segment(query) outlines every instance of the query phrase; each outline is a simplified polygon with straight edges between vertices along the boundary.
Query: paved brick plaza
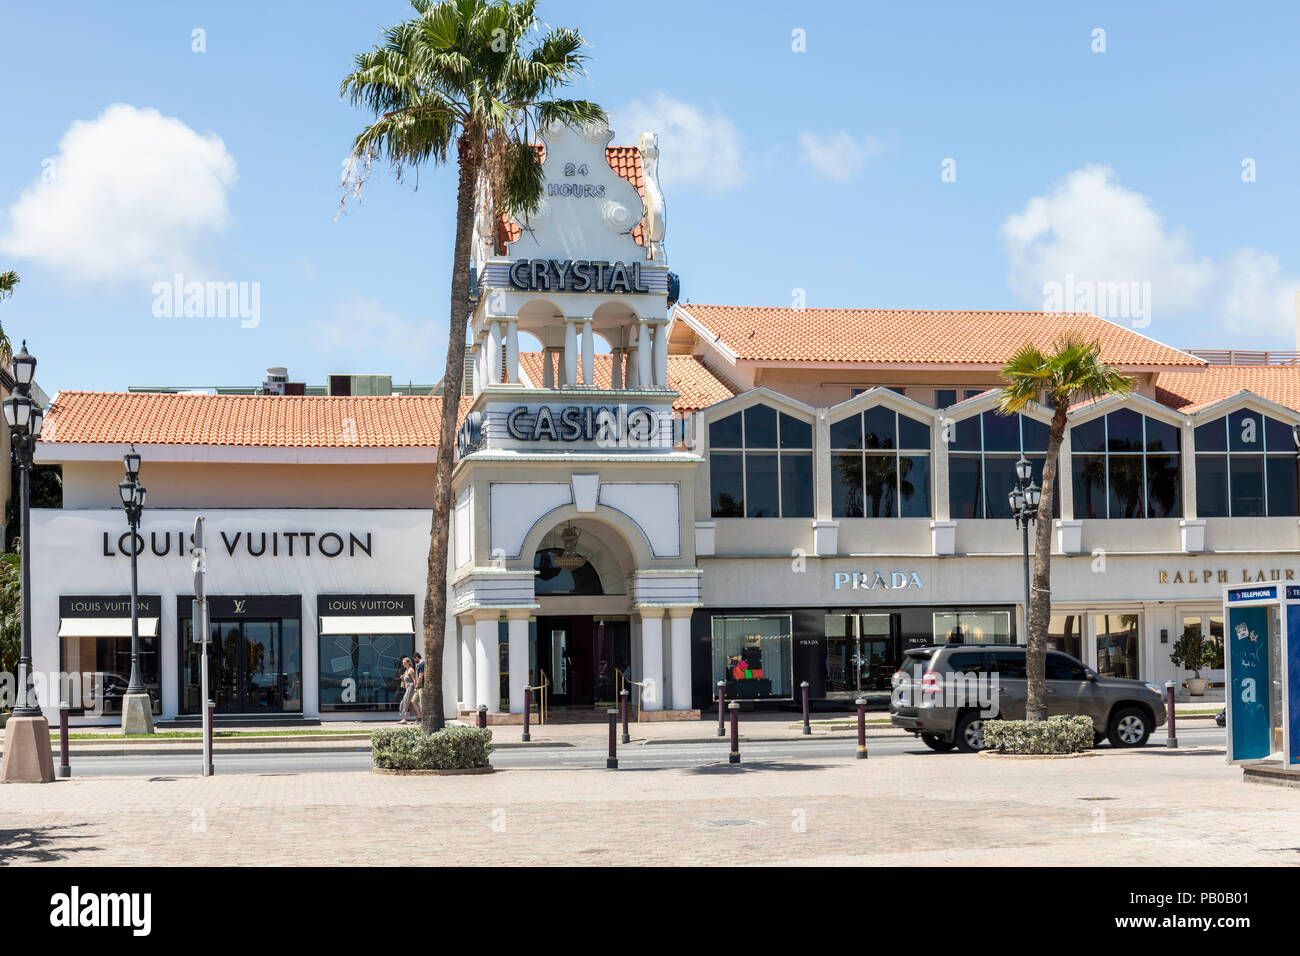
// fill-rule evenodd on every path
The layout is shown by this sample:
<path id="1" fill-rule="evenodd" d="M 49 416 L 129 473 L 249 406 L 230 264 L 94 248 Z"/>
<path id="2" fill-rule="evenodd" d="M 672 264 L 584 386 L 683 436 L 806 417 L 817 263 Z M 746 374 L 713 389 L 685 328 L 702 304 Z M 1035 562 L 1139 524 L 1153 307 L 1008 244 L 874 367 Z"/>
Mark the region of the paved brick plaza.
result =
<path id="1" fill-rule="evenodd" d="M 1072 760 L 1006 761 L 967 755 L 911 754 L 868 761 L 841 759 L 731 768 L 723 764 L 688 770 L 511 770 L 471 777 L 392 777 L 363 773 L 76 779 L 43 786 L 6 786 L 0 790 L 0 856 L 9 864 L 392 864 L 394 834 L 403 830 L 411 849 L 402 860 L 431 863 L 798 864 L 1295 864 L 1300 863 L 1300 791 L 1242 783 L 1240 770 L 1226 767 L 1219 748 L 1188 748 L 1173 753 L 1153 747 Z"/>

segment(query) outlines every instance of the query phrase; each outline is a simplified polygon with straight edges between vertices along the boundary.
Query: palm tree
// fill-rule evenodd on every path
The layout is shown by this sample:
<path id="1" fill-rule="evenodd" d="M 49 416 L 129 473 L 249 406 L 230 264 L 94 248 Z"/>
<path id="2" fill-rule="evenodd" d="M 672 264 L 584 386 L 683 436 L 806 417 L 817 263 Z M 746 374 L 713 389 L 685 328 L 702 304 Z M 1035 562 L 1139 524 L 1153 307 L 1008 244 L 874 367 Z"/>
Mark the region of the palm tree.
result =
<path id="1" fill-rule="evenodd" d="M 381 44 L 355 57 L 354 68 L 341 83 L 341 95 L 372 112 L 376 119 L 356 137 L 345 187 L 357 194 L 375 158 L 386 159 L 398 173 L 429 161 L 442 165 L 454 147 L 459 176 L 449 321 L 450 330 L 442 392 L 441 426 L 423 622 L 424 654 L 428 673 L 421 700 L 422 726 L 427 733 L 443 727 L 442 668 L 446 606 L 446 580 L 453 455 L 463 372 L 467 322 L 474 309 L 470 279 L 475 200 L 480 181 L 486 183 L 494 223 L 502 212 L 522 220 L 539 206 L 543 185 L 540 156 L 533 143 L 537 129 L 559 122 L 575 126 L 604 123 L 607 117 L 599 105 L 583 100 L 553 98 L 554 91 L 584 74 L 584 40 L 576 30 L 544 28 L 535 14 L 536 0 L 410 0 L 416 16 L 385 31 Z"/>
<path id="2" fill-rule="evenodd" d="M 17 272 L 9 271 L 0 272 L 0 302 L 12 296 L 16 286 L 21 282 Z M 0 362 L 7 365 L 12 356 L 12 347 L 9 338 L 0 324 Z"/>
<path id="3" fill-rule="evenodd" d="M 1026 718 L 1039 721 L 1047 717 L 1045 678 L 1046 641 L 1050 615 L 1050 547 L 1059 451 L 1065 432 L 1069 407 L 1083 400 L 1129 393 L 1134 381 L 1100 360 L 1100 344 L 1066 333 L 1048 353 L 1029 343 L 1019 349 L 1001 370 L 1005 385 L 1000 392 L 999 413 L 1017 414 L 1045 394 L 1053 413 L 1037 515 L 1031 600 L 1027 613 L 1027 649 L 1028 691 Z"/>

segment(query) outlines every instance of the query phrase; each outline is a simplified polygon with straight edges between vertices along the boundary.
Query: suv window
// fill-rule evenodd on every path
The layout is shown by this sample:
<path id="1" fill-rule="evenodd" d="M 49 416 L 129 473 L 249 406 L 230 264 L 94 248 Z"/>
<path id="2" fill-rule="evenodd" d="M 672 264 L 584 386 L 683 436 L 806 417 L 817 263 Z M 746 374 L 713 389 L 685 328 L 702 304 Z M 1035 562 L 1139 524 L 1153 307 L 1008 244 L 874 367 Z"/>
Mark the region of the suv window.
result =
<path id="1" fill-rule="evenodd" d="M 1086 668 L 1079 662 L 1060 652 L 1048 652 L 1046 660 L 1046 680 L 1081 681 L 1086 680 L 1088 676 Z"/>
<path id="2" fill-rule="evenodd" d="M 984 652 L 975 650 L 968 651 L 958 651 L 949 655 L 946 661 L 947 669 L 953 672 L 962 673 L 978 673 L 984 671 Z"/>
<path id="3" fill-rule="evenodd" d="M 991 669 L 999 675 L 999 679 L 1027 679 L 1027 667 L 1025 651 L 997 651 L 991 653 Z"/>

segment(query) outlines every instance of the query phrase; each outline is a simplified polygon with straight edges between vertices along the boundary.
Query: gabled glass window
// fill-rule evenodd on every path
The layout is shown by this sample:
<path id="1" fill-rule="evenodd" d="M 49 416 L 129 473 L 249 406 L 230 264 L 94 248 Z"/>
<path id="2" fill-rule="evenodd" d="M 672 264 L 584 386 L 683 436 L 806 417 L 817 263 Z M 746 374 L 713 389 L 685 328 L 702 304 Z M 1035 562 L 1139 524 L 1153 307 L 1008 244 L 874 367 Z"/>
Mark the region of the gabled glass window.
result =
<path id="1" fill-rule="evenodd" d="M 930 486 L 930 423 L 896 412 L 888 406 L 878 405 L 834 423 L 830 426 L 832 481 L 832 516 L 854 518 L 931 517 Z"/>
<path id="2" fill-rule="evenodd" d="M 1041 486 L 1050 431 L 1048 425 L 1023 415 L 1001 415 L 992 410 L 945 425 L 949 451 L 949 478 L 950 518 L 955 519 L 1012 518 L 1007 494 L 1019 482 L 1014 467 L 1022 453 L 1032 466 L 1032 480 Z M 1059 494 L 1054 497 L 1054 514 L 1059 516 Z"/>
<path id="3" fill-rule="evenodd" d="M 709 424 L 711 511 L 712 517 L 811 517 L 813 513 L 813 486 L 812 425 L 765 405 L 755 405 Z"/>
<path id="4" fill-rule="evenodd" d="M 1195 428 L 1196 492 L 1198 517 L 1294 516 L 1300 514 L 1300 475 L 1297 468 L 1297 449 L 1290 425 L 1249 409 L 1242 409 Z"/>
<path id="5" fill-rule="evenodd" d="M 1075 518 L 1158 518 L 1182 516 L 1180 457 L 1181 434 L 1178 427 L 1125 408 L 1071 427 L 1072 471 Z"/>

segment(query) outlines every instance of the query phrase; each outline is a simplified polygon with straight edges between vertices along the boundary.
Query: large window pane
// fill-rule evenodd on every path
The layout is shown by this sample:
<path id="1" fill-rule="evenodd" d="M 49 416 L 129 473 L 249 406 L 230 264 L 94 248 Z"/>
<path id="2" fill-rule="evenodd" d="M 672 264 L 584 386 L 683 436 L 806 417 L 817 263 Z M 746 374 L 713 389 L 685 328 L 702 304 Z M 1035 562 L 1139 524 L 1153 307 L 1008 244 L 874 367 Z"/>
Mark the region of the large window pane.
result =
<path id="1" fill-rule="evenodd" d="M 793 697 L 791 672 L 792 652 L 791 619 L 787 616 L 757 617 L 735 617 L 713 616 L 712 623 L 713 686 L 716 691 L 718 681 L 724 681 L 724 692 L 727 699 L 756 699 L 774 697 Z"/>
<path id="2" fill-rule="evenodd" d="M 1025 452 L 1037 452 L 1046 453 L 1050 438 L 1050 426 L 1046 424 L 1025 416 L 1021 416 L 1021 422 L 1023 441 L 1023 448 Z"/>
<path id="3" fill-rule="evenodd" d="M 812 449 L 812 425 L 784 414 L 780 414 L 780 448 L 785 449 Z"/>
<path id="4" fill-rule="evenodd" d="M 996 644 L 1010 643 L 1010 613 L 1006 611 L 962 611 L 958 612 L 934 612 L 933 617 L 933 637 L 935 643 Z M 1019 657 L 1025 658 L 1022 652 Z"/>
<path id="5" fill-rule="evenodd" d="M 985 455 L 985 470 L 986 518 L 1010 519 L 1012 515 L 1008 495 L 1018 484 L 1018 477 L 1014 468 L 1019 456 L 1005 455 Z"/>
<path id="6" fill-rule="evenodd" d="M 319 639 L 319 670 L 320 710 L 326 712 L 353 711 L 397 711 L 401 690 L 399 675 L 401 658 L 414 653 L 414 635 L 359 635 L 322 635 Z"/>
<path id="7" fill-rule="evenodd" d="M 1109 483 L 1109 518 L 1145 518 L 1144 493 L 1143 456 L 1113 455 L 1109 457 L 1108 473 Z"/>
<path id="8" fill-rule="evenodd" d="M 1218 419 L 1195 428 L 1194 435 L 1195 448 L 1198 452 L 1211 451 L 1227 451 L 1226 434 L 1226 419 Z"/>
<path id="9" fill-rule="evenodd" d="M 1028 459 L 1031 465 L 1031 480 L 1045 492 L 1045 486 L 1043 476 L 1046 461 L 1045 457 L 1030 457 Z M 1058 468 L 1058 475 L 1053 484 L 1052 507 L 1052 515 L 1055 520 L 1060 518 L 1060 506 L 1061 496 L 1059 490 L 1060 485 Z"/>
<path id="10" fill-rule="evenodd" d="M 1144 449 L 1143 426 L 1143 416 L 1131 409 L 1121 409 L 1106 416 L 1108 437 L 1107 444 L 1108 450 L 1112 452 L 1140 452 Z"/>
<path id="11" fill-rule="evenodd" d="M 1082 661 L 1082 633 L 1083 619 L 1081 615 L 1073 614 L 1054 615 L 1050 616 L 1047 640 L 1047 648 L 1061 651 Z"/>
<path id="12" fill-rule="evenodd" d="M 1020 452 L 1019 415 L 1001 415 L 990 411 L 983 414 L 984 450 L 988 452 Z"/>
<path id="13" fill-rule="evenodd" d="M 862 434 L 861 415 L 853 415 L 851 417 L 831 424 L 830 429 L 831 448 L 839 449 L 862 449 Z"/>
<path id="14" fill-rule="evenodd" d="M 1267 485 L 1268 499 L 1267 503 L 1269 516 L 1291 516 L 1300 515 L 1300 495 L 1298 495 L 1297 468 L 1297 460 L 1294 455 L 1286 456 L 1268 456 L 1267 461 Z"/>
<path id="15" fill-rule="evenodd" d="M 811 454 L 784 453 L 780 456 L 781 474 L 781 491 L 782 517 L 790 518 L 811 517 L 813 513 L 813 467 Z"/>
<path id="16" fill-rule="evenodd" d="M 746 448 L 775 449 L 777 445 L 777 412 L 769 406 L 757 405 L 744 410 Z"/>
<path id="17" fill-rule="evenodd" d="M 893 455 L 876 455 L 866 454 L 863 460 L 863 468 L 865 496 L 864 500 L 866 517 L 898 517 L 897 486 L 897 457 Z"/>
<path id="18" fill-rule="evenodd" d="M 936 408 L 946 408 L 956 403 L 956 389 L 935 389 L 935 404 Z"/>
<path id="19" fill-rule="evenodd" d="M 1170 517 L 1181 517 L 1182 513 L 1180 494 L 1181 481 L 1180 474 L 1180 459 L 1176 456 L 1148 456 L 1147 464 L 1148 516 L 1153 518 Z"/>
<path id="20" fill-rule="evenodd" d="M 1220 517 L 1228 517 L 1227 455 L 1197 455 L 1196 456 L 1196 487 L 1197 513 L 1199 518 Z"/>
<path id="21" fill-rule="evenodd" d="M 1133 614 L 1097 614 L 1092 616 L 1096 646 L 1097 671 L 1104 676 L 1138 679 L 1140 674 L 1138 616 Z"/>
<path id="22" fill-rule="evenodd" d="M 865 447 L 873 449 L 890 449 L 897 448 L 895 414 L 892 409 L 882 406 L 876 406 L 863 412 L 863 420 Z"/>
<path id="23" fill-rule="evenodd" d="M 1170 451 L 1175 452 L 1180 449 L 1180 431 L 1178 427 L 1149 417 L 1146 420 L 1146 447 L 1148 451 Z"/>
<path id="24" fill-rule="evenodd" d="M 1106 491 L 1105 487 L 1106 471 L 1106 458 L 1100 455 L 1072 455 L 1072 472 L 1074 507 L 1074 518 L 1106 518 Z"/>
<path id="25" fill-rule="evenodd" d="M 778 471 L 778 456 L 774 454 L 761 454 L 749 453 L 745 455 L 746 479 L 746 491 L 745 512 L 747 518 L 779 517 Z"/>
<path id="26" fill-rule="evenodd" d="M 709 427 L 709 440 L 711 448 L 719 448 L 738 449 L 742 447 L 742 413 L 737 413 L 711 423 Z"/>
<path id="27" fill-rule="evenodd" d="M 743 456 L 739 453 L 710 452 L 711 513 L 713 517 L 744 517 Z"/>
<path id="28" fill-rule="evenodd" d="M 929 474 L 929 455 L 899 455 L 898 466 L 900 485 L 900 517 L 930 517 Z"/>
<path id="29" fill-rule="evenodd" d="M 1229 451 L 1264 452 L 1264 424 L 1262 414 L 1248 409 L 1241 409 L 1228 416 L 1228 431 Z"/>
<path id="30" fill-rule="evenodd" d="M 835 453 L 831 455 L 832 469 L 832 517 L 863 517 L 863 492 L 862 453 Z"/>
<path id="31" fill-rule="evenodd" d="M 979 455 L 954 455 L 949 458 L 949 468 L 950 518 L 955 519 L 983 518 L 982 501 L 981 461 Z"/>
<path id="32" fill-rule="evenodd" d="M 1073 426 L 1071 430 L 1072 451 L 1076 453 L 1085 452 L 1102 452 L 1106 450 L 1104 417 L 1099 417 L 1082 424 Z"/>
<path id="33" fill-rule="evenodd" d="M 1295 439 L 1290 425 L 1269 417 L 1265 417 L 1265 430 L 1266 450 L 1270 452 L 1283 452 L 1295 454 L 1297 450 Z"/>
<path id="34" fill-rule="evenodd" d="M 1263 465 L 1264 459 L 1262 455 L 1231 455 L 1230 460 L 1230 513 L 1232 517 L 1261 516 L 1265 515 L 1264 500 Z"/>
<path id="35" fill-rule="evenodd" d="M 930 446 L 930 428 L 928 424 L 900 414 L 898 418 L 899 435 L 898 440 L 898 448 L 913 450 L 928 450 Z"/>
<path id="36" fill-rule="evenodd" d="M 970 451 L 977 452 L 981 450 L 981 416 L 975 415 L 970 417 L 953 422 L 948 428 L 948 435 L 950 451 Z"/>

